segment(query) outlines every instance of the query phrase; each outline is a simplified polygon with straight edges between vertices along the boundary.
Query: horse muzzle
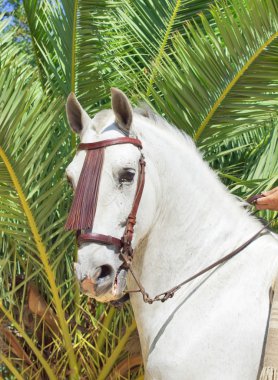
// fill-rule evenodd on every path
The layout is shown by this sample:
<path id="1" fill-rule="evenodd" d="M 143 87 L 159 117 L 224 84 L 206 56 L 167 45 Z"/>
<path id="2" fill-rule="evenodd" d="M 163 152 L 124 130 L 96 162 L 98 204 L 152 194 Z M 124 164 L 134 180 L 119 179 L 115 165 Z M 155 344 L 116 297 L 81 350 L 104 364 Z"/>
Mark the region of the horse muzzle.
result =
<path id="1" fill-rule="evenodd" d="M 103 265 L 97 269 L 93 276 L 88 276 L 83 279 L 80 283 L 80 287 L 83 293 L 87 295 L 88 297 L 93 298 L 100 302 L 107 302 L 119 299 L 123 297 L 125 291 L 126 283 L 126 270 L 121 270 L 116 273 L 115 272 L 110 265 Z"/>

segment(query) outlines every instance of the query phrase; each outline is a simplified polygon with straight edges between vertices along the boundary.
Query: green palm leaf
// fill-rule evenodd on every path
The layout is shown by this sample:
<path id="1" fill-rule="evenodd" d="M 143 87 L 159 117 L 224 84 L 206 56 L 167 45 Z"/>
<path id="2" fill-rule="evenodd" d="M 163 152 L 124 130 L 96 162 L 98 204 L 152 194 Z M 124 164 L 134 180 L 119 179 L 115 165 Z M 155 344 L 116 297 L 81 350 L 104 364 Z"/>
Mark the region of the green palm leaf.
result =
<path id="1" fill-rule="evenodd" d="M 109 82 L 107 79 L 112 69 L 112 63 L 115 57 L 110 47 L 110 42 L 116 37 L 111 30 L 111 20 L 115 19 L 115 13 L 119 4 L 117 1 L 107 0 L 99 2 L 98 0 L 79 0 L 78 4 L 77 21 L 76 48 L 76 89 L 80 100 L 89 112 L 95 112 L 101 108 L 110 101 L 109 95 L 110 91 Z"/>
<path id="2" fill-rule="evenodd" d="M 71 152 L 70 133 L 64 122 L 64 101 L 52 91 L 48 91 L 46 96 L 41 86 L 36 69 L 28 64 L 27 56 L 20 51 L 19 45 L 14 45 L 12 32 L 5 32 L 4 37 L 5 45 L 0 53 L 1 70 L 0 81 L 3 90 L 0 95 L 1 112 L 0 117 L 0 249 L 0 268 L 1 288 L 0 321 L 1 326 L 7 326 L 17 336 L 23 348 L 34 360 L 34 366 L 26 365 L 23 359 L 18 356 L 11 343 L 7 345 L 3 358 L 4 368 L 15 376 L 20 375 L 29 379 L 41 379 L 46 371 L 49 379 L 64 378 L 79 378 L 79 374 L 89 378 L 103 377 L 113 372 L 113 367 L 120 361 L 126 360 L 129 354 L 124 351 L 125 343 L 136 327 L 129 307 L 118 313 L 112 308 L 96 304 L 92 313 L 85 297 L 79 298 L 79 286 L 74 279 L 72 271 L 73 252 L 75 247 L 72 234 L 65 233 L 63 226 L 67 214 L 69 199 L 69 189 L 65 187 L 64 173 L 65 165 L 70 159 Z M 59 326 L 54 325 L 54 333 L 49 330 L 45 317 L 46 312 L 51 309 Z M 30 286 L 33 282 L 36 286 L 40 299 L 30 310 Z M 47 305 L 46 309 L 38 314 L 34 311 L 41 302 Z M 2 334 L 0 330 L 0 342 L 2 342 Z"/>
<path id="3" fill-rule="evenodd" d="M 47 91 L 47 88 L 61 95 L 66 96 L 75 89 L 75 54 L 76 14 L 76 9 L 77 1 L 60 1 L 56 0 L 50 3 L 49 1 L 25 0 L 23 2 L 33 45 L 33 51 L 43 88 Z"/>
<path id="4" fill-rule="evenodd" d="M 116 61 L 115 69 L 116 76 L 110 78 L 114 86 L 124 87 L 128 90 L 132 87 L 138 88 L 142 90 L 141 81 L 145 79 L 148 81 L 145 90 L 148 97 L 153 86 L 164 54 L 171 54 L 172 42 L 172 36 L 178 32 L 185 36 L 184 25 L 189 19 L 195 18 L 198 20 L 197 16 L 200 11 L 206 12 L 215 1 L 211 0 L 202 0 L 198 1 L 186 0 L 166 0 L 155 2 L 148 0 L 130 1 L 126 0 L 118 12 L 114 29 L 117 33 L 117 38 L 121 37 L 121 43 L 115 53 Z M 118 77 L 120 72 L 124 72 L 121 82 Z"/>
<path id="5" fill-rule="evenodd" d="M 52 144 L 50 131 L 59 119 L 60 108 L 56 102 L 50 102 L 45 98 L 32 74 L 33 69 L 29 66 L 22 67 L 20 63 L 28 58 L 7 41 L 4 54 L 14 59 L 12 61 L 5 59 L 1 72 L 0 82 L 3 90 L 0 95 L 1 113 L 0 126 L 0 166 L 2 182 L 0 188 L 0 202 L 2 206 L 0 216 L 0 229 L 8 238 L 16 241 L 18 254 L 28 251 L 33 256 L 32 264 L 29 270 L 43 269 L 50 287 L 64 339 L 64 343 L 68 353 L 69 363 L 74 375 L 76 374 L 77 366 L 66 321 L 58 287 L 55 281 L 55 275 L 50 263 L 47 248 L 52 244 L 47 235 L 42 236 L 43 227 L 53 220 L 52 212 L 54 203 L 58 210 L 62 199 L 55 176 L 56 172 L 61 169 L 56 160 L 48 151 Z M 48 177 L 49 169 L 54 167 L 50 181 L 44 182 L 43 178 Z M 40 192 L 45 193 L 48 188 L 47 199 L 39 197 Z M 65 238 L 61 238 L 60 243 L 61 248 Z M 50 379 L 54 376 L 49 373 Z M 43 160 L 38 162 L 38 157 Z"/>
<path id="6" fill-rule="evenodd" d="M 107 46 L 106 39 L 111 37 L 111 18 L 114 14 L 116 3 L 111 0 L 100 1 L 84 0 L 75 1 L 57 0 L 50 3 L 49 1 L 23 0 L 30 32 L 34 47 L 34 52 L 42 81 L 43 88 L 48 88 L 66 98 L 71 91 L 76 92 L 83 105 L 89 110 L 96 110 L 103 101 L 107 101 L 108 91 L 104 77 L 107 72 L 111 71 L 110 63 L 114 58 Z"/>
<path id="7" fill-rule="evenodd" d="M 156 85 L 153 95 L 156 104 L 172 122 L 192 135 L 200 146 L 214 144 L 224 139 L 241 133 L 246 130 L 246 126 L 258 125 L 270 118 L 272 112 L 276 113 L 278 85 L 277 81 L 278 67 L 275 63 L 277 59 L 278 35 L 278 15 L 277 4 L 271 0 L 260 1 L 255 0 L 242 7 L 242 3 L 237 0 L 231 1 L 233 11 L 223 3 L 212 8 L 211 13 L 214 19 L 209 23 L 205 16 L 201 16 L 204 31 L 193 23 L 187 25 L 187 39 L 179 34 L 174 37 L 172 56 L 163 56 L 164 62 L 163 67 L 159 70 L 160 74 L 156 81 Z M 164 104 L 171 106 L 164 109 Z"/>

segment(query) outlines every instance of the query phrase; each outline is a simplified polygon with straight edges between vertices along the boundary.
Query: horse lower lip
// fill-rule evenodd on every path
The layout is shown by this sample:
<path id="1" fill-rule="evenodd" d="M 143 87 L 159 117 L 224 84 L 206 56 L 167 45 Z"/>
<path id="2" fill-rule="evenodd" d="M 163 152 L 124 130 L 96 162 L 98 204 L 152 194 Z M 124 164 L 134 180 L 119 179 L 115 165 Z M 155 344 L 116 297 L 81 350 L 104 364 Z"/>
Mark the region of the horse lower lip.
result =
<path id="1" fill-rule="evenodd" d="M 120 273 L 121 270 L 117 269 L 119 270 L 116 272 L 113 284 L 113 288 L 115 286 L 117 286 L 118 282 L 118 277 Z"/>
<path id="2" fill-rule="evenodd" d="M 126 270 L 124 269 L 119 269 L 116 274 L 114 280 L 112 287 L 112 293 L 116 295 L 117 294 L 122 294 L 125 287 L 124 279 L 123 277 L 126 272 Z"/>

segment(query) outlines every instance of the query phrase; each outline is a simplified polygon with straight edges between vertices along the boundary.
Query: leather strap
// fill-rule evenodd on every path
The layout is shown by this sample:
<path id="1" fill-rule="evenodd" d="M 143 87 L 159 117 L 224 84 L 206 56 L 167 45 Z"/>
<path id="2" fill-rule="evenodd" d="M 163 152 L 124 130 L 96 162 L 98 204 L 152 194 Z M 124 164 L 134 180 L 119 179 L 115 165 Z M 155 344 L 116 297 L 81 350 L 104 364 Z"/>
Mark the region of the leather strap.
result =
<path id="1" fill-rule="evenodd" d="M 103 148 L 109 146 L 120 144 L 132 144 L 136 146 L 141 149 L 142 149 L 142 144 L 140 140 L 135 138 L 123 137 L 121 138 L 109 139 L 96 142 L 92 143 L 80 143 L 78 147 L 79 150 L 91 150 Z"/>
<path id="2" fill-rule="evenodd" d="M 96 150 L 92 150 L 86 151 L 86 156 L 78 182 L 71 207 L 65 227 L 68 230 L 85 230 L 92 229 L 97 206 L 98 196 L 104 157 L 104 149 L 100 149 Z"/>
<path id="3" fill-rule="evenodd" d="M 102 244 L 112 245 L 120 249 L 123 248 L 123 253 L 125 253 L 129 256 L 132 256 L 133 251 L 131 245 L 133 237 L 134 229 L 136 222 L 136 217 L 139 205 L 142 195 L 144 187 L 145 179 L 145 161 L 143 155 L 142 155 L 139 161 L 139 174 L 138 178 L 136 191 L 132 209 L 129 215 L 123 237 L 120 239 L 107 235 L 100 234 L 94 233 L 87 233 L 83 234 L 79 232 L 77 235 L 78 244 L 89 242 L 94 242 Z"/>
<path id="4" fill-rule="evenodd" d="M 151 298 L 135 275 L 132 268 L 129 262 L 126 264 L 139 288 L 138 290 L 131 290 L 127 292 L 130 293 L 138 292 L 142 294 L 144 302 L 151 304 L 157 301 L 164 302 L 170 298 L 172 298 L 179 289 L 188 283 L 211 270 L 212 269 L 229 260 L 241 252 L 254 241 L 261 236 L 261 234 L 273 221 L 277 219 L 277 216 L 271 220 L 249 239 L 237 248 L 225 256 L 213 263 L 191 276 L 180 283 L 174 287 L 164 292 L 157 295 L 153 298 Z"/>
<path id="5" fill-rule="evenodd" d="M 122 239 L 124 247 L 124 251 L 131 251 L 131 243 L 133 238 L 134 228 L 134 227 L 136 223 L 136 217 L 139 205 L 142 195 L 144 187 L 145 179 L 145 165 L 146 165 L 143 154 L 141 157 L 139 161 L 139 174 L 138 178 L 137 187 L 133 204 L 132 209 L 128 217 L 128 219 L 124 234 Z M 129 252 L 130 255 L 133 252 Z"/>
<path id="6" fill-rule="evenodd" d="M 83 234 L 77 234 L 77 238 L 78 244 L 80 244 L 90 242 L 96 242 L 101 244 L 112 245 L 117 247 L 120 248 L 122 247 L 122 242 L 120 239 L 110 236 L 111 235 L 106 235 L 94 233 L 87 233 Z"/>
<path id="7" fill-rule="evenodd" d="M 95 242 L 101 244 L 112 245 L 120 249 L 122 254 L 124 254 L 128 257 L 132 257 L 133 251 L 131 243 L 133 238 L 134 228 L 136 221 L 136 217 L 139 205 L 144 187 L 145 179 L 145 162 L 144 157 L 142 154 L 139 161 L 139 172 L 136 191 L 131 211 L 128 217 L 123 237 L 119 239 L 109 235 L 98 234 L 93 232 L 81 234 L 81 230 L 77 232 L 77 238 L 78 244 L 89 242 Z M 78 148 L 83 150 L 91 150 L 102 149 L 108 146 L 119 144 L 132 144 L 136 146 L 140 149 L 142 149 L 142 144 L 140 140 L 135 138 L 123 137 L 124 138 L 119 138 L 104 140 L 98 142 L 90 143 L 81 143 Z"/>
<path id="8" fill-rule="evenodd" d="M 251 204 L 256 204 L 257 200 L 263 197 L 265 197 L 265 195 L 261 194 L 255 194 L 257 195 L 250 196 L 250 197 L 246 199 L 246 203 L 247 202 Z"/>

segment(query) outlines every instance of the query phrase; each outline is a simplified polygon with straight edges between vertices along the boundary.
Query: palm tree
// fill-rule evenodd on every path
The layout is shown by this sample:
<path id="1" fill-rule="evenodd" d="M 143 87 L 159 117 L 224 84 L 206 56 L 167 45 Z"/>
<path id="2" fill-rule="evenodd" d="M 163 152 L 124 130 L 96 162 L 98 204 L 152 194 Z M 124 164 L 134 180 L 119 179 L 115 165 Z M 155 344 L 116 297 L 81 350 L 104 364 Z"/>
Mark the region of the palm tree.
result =
<path id="1" fill-rule="evenodd" d="M 74 152 L 76 141 L 67 128 L 64 110 L 65 99 L 70 91 L 74 91 L 87 111 L 92 114 L 104 107 L 109 107 L 109 89 L 112 85 L 126 91 L 134 102 L 142 99 L 171 122 L 192 136 L 208 161 L 234 193 L 243 197 L 273 186 L 277 183 L 277 119 L 278 67 L 277 63 L 278 41 L 278 7 L 275 0 L 228 0 L 224 1 L 194 0 L 163 0 L 155 3 L 150 0 L 124 0 L 120 4 L 115 0 L 52 0 L 23 0 L 28 33 L 23 45 L 6 17 L 1 20 L 0 80 L 1 84 L 0 162 L 1 244 L 0 269 L 1 273 L 0 334 L 1 360 L 0 369 L 5 378 L 80 378 L 89 379 L 124 378 L 142 378 L 141 358 L 136 347 L 126 353 L 125 345 L 132 346 L 131 338 L 136 328 L 129 305 L 119 311 L 112 307 L 87 302 L 86 298 L 80 296 L 72 271 L 72 262 L 77 252 L 73 236 L 63 230 L 71 193 L 64 179 L 64 167 Z M 29 51 L 24 53 L 27 41 Z M 268 211 L 264 216 L 272 217 Z"/>

